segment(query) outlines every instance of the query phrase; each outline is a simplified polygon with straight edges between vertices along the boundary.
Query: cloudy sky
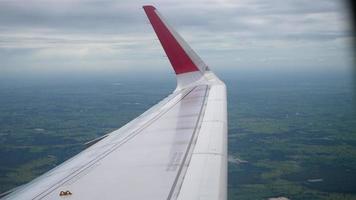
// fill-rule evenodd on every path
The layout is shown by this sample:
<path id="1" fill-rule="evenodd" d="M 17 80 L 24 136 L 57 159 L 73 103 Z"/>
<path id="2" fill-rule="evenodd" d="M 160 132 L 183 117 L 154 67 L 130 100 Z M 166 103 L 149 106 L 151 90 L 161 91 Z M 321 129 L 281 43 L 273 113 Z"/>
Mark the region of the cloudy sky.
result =
<path id="1" fill-rule="evenodd" d="M 140 70 L 167 70 L 169 63 L 142 9 L 142 5 L 153 4 L 168 21 L 188 42 L 211 68 L 218 70 L 226 69 L 247 70 L 270 69 L 274 70 L 285 69 L 301 69 L 344 70 L 351 66 L 352 55 L 350 51 L 351 37 L 347 11 L 342 1 L 338 0 L 196 0 L 160 0 L 154 1 L 126 0 L 0 0 L 0 74 L 55 72 L 113 72 Z"/>

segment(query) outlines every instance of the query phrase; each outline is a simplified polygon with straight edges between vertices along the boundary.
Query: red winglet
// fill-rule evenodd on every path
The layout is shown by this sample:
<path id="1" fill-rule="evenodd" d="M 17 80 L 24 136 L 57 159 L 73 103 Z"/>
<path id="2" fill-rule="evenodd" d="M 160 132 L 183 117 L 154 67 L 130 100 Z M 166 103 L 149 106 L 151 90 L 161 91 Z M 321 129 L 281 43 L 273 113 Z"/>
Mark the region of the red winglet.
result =
<path id="1" fill-rule="evenodd" d="M 196 71 L 199 71 L 198 67 L 194 64 L 192 60 L 187 53 L 179 43 L 175 37 L 157 13 L 156 8 L 150 5 L 143 6 L 143 7 L 153 27 L 153 28 L 156 33 L 165 52 L 168 57 L 170 62 L 174 69 L 176 74 L 179 74 Z"/>

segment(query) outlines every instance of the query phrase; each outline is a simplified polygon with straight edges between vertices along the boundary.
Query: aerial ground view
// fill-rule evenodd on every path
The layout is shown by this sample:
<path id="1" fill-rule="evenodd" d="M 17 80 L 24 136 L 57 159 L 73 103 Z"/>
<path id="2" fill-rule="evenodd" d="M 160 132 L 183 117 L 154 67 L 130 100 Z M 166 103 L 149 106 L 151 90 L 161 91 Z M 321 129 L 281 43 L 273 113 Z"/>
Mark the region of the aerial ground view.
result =
<path id="1" fill-rule="evenodd" d="M 226 84 L 228 105 L 228 200 L 356 200 L 356 114 L 354 56 L 350 45 L 353 38 L 344 4 L 337 0 L 295 1 L 271 1 L 261 0 L 219 1 L 211 0 L 194 2 L 157 1 L 156 5 L 217 75 Z M 29 7 L 26 0 L 0 1 L 0 194 L 27 183 L 82 151 L 87 147 L 85 143 L 121 127 L 135 118 L 173 92 L 176 86 L 175 76 L 150 26 L 145 26 L 147 21 L 141 8 L 144 2 L 138 1 L 61 1 L 48 3 L 34 0 Z"/>
<path id="2" fill-rule="evenodd" d="M 290 199 L 356 199 L 356 120 L 353 106 L 352 81 L 349 74 L 338 74 L 318 73 L 312 74 L 283 72 L 267 74 L 262 77 L 257 74 L 242 72 L 238 75 L 231 76 L 229 72 L 221 72 L 220 76 L 226 82 L 228 89 L 229 132 L 229 162 L 228 185 L 229 199 L 267 199 L 271 197 L 286 197 Z M 64 161 L 84 149 L 84 143 L 99 136 L 114 130 L 131 120 L 159 101 L 175 88 L 174 76 L 156 80 L 139 76 L 129 75 L 125 77 L 116 77 L 100 78 L 94 77 L 66 79 L 65 83 L 57 79 L 47 80 L 7 80 L 1 84 L 0 114 L 1 114 L 0 182 L 2 192 L 29 181 Z"/>

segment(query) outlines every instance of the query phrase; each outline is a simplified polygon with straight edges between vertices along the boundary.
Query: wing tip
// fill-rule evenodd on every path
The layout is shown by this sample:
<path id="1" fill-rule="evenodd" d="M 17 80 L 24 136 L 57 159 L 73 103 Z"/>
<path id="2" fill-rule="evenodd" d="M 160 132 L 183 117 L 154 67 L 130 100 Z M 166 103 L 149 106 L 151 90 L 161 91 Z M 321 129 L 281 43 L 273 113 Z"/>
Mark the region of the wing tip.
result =
<path id="1" fill-rule="evenodd" d="M 145 11 L 152 10 L 156 10 L 156 8 L 152 5 L 144 5 L 142 6 Z"/>
<path id="2" fill-rule="evenodd" d="M 177 87 L 182 88 L 199 80 L 202 78 L 204 71 L 199 68 L 198 64 L 204 63 L 200 59 L 184 40 L 169 26 L 158 12 L 156 8 L 152 5 L 143 5 L 143 8 L 158 38 L 177 76 Z"/>

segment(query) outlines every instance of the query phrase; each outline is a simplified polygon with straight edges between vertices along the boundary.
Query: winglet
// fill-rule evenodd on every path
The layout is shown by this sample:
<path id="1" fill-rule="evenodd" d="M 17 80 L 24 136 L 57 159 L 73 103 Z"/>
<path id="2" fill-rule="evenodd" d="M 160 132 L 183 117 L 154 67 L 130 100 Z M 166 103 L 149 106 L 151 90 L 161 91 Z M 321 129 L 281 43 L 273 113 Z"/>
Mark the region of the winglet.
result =
<path id="1" fill-rule="evenodd" d="M 191 72 L 197 72 L 202 75 L 207 68 L 205 64 L 193 50 L 189 46 L 166 22 L 159 13 L 154 6 L 150 5 L 145 5 L 143 7 L 150 22 L 155 32 L 158 37 L 161 44 L 174 70 L 177 75 L 183 74 Z"/>

